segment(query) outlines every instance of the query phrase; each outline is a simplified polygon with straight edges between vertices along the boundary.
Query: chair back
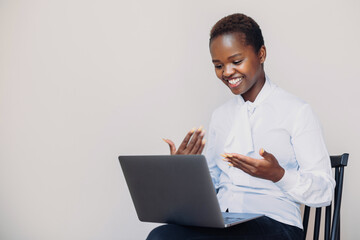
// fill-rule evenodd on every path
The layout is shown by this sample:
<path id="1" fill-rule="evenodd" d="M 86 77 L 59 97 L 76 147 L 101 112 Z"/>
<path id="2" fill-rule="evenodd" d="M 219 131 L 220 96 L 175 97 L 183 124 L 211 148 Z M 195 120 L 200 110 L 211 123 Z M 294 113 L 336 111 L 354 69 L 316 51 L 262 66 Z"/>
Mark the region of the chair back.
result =
<path id="1" fill-rule="evenodd" d="M 344 167 L 347 166 L 349 154 L 344 152 L 344 154 L 335 156 L 330 156 L 331 164 L 335 171 L 335 178 L 336 184 L 334 196 L 334 200 L 332 201 L 331 205 L 325 207 L 325 218 L 324 239 L 327 240 L 340 240 L 340 214 L 342 191 L 343 187 L 344 171 Z M 320 228 L 321 213 L 322 207 L 317 207 L 315 213 L 314 232 L 313 239 L 318 240 L 319 236 Z M 305 206 L 303 218 L 304 236 L 305 240 L 308 227 L 309 216 L 310 212 L 310 206 Z"/>

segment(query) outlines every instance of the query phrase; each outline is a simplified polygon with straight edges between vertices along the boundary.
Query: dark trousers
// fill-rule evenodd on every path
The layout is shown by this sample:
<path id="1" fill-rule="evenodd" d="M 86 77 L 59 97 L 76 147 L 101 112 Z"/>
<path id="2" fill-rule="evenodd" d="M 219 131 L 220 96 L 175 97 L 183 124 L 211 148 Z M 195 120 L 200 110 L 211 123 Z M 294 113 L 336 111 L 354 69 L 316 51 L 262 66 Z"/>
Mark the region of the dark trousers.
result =
<path id="1" fill-rule="evenodd" d="M 152 230 L 146 240 L 204 240 L 206 239 L 217 240 L 266 240 L 272 239 L 277 240 L 299 240 L 303 238 L 303 230 L 297 227 L 285 224 L 282 223 L 267 217 L 263 217 L 256 219 L 230 227 L 222 229 L 215 228 L 193 227 L 183 226 L 170 224 L 160 226 Z"/>

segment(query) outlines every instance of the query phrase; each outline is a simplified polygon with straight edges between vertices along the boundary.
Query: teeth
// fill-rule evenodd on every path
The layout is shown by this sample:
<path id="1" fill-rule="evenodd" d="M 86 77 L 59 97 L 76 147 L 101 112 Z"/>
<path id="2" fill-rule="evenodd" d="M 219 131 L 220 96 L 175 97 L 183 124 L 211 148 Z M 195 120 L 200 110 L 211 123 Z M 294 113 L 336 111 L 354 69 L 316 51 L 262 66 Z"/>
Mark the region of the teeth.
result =
<path id="1" fill-rule="evenodd" d="M 242 77 L 239 78 L 233 79 L 232 79 L 228 81 L 230 84 L 235 84 L 242 80 Z"/>

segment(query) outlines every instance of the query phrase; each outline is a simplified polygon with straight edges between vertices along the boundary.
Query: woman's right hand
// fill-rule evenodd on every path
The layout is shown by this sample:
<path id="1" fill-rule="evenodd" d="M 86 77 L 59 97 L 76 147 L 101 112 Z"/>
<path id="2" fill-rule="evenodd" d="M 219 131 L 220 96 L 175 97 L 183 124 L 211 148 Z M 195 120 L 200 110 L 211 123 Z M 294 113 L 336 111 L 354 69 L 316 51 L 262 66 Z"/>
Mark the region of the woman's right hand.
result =
<path id="1" fill-rule="evenodd" d="M 206 140 L 202 138 L 205 136 L 205 131 L 201 125 L 197 130 L 194 128 L 188 132 L 178 149 L 176 149 L 174 142 L 169 139 L 162 139 L 169 145 L 170 149 L 170 154 L 173 155 L 192 155 L 201 154 L 204 148 Z"/>

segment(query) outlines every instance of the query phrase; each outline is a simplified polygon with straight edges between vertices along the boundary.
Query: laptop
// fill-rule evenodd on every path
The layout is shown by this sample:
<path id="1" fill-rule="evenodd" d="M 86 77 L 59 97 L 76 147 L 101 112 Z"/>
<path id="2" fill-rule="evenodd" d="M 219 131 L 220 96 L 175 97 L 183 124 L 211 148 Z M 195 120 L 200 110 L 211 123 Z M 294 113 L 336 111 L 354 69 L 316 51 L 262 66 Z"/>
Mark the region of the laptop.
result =
<path id="1" fill-rule="evenodd" d="M 215 189 L 213 185 L 205 157 L 202 155 L 147 155 L 145 156 L 119 156 L 119 161 L 133 201 L 139 220 L 145 222 L 168 223 L 190 226 L 208 227 L 217 228 L 224 228 L 248 221 L 265 215 L 262 214 L 221 212 Z"/>

